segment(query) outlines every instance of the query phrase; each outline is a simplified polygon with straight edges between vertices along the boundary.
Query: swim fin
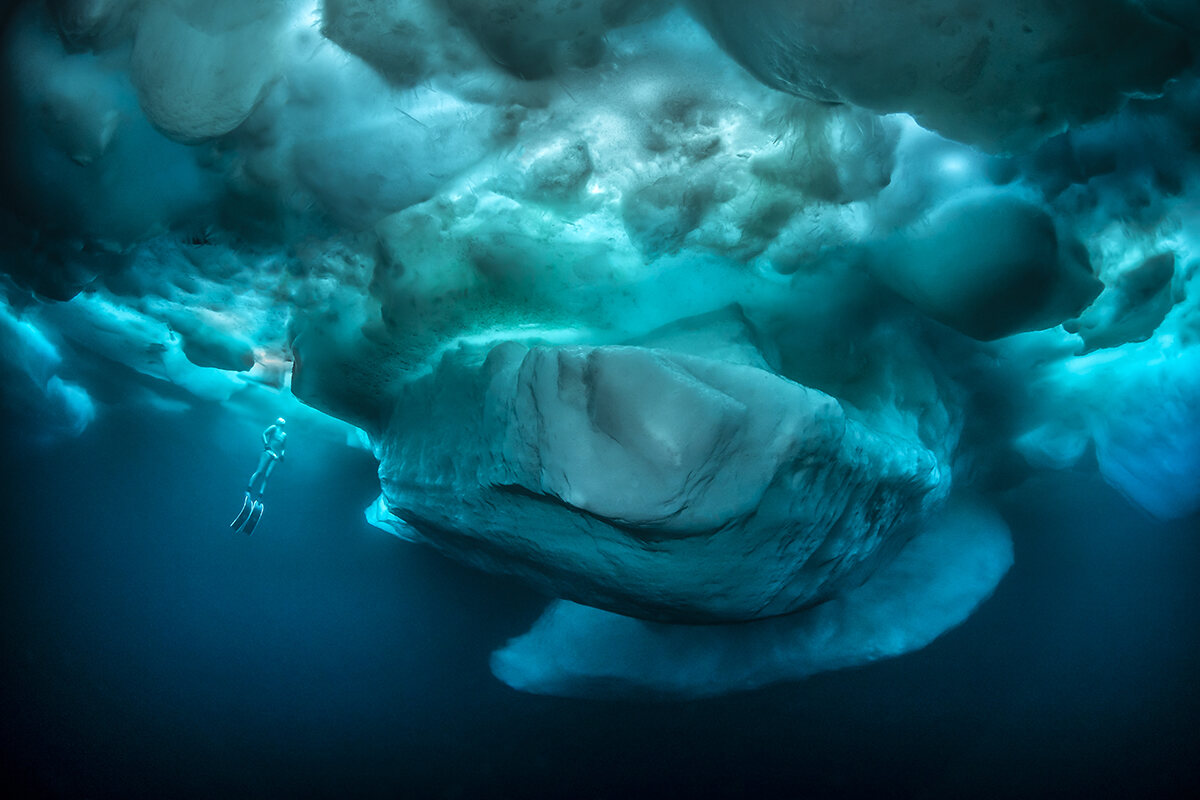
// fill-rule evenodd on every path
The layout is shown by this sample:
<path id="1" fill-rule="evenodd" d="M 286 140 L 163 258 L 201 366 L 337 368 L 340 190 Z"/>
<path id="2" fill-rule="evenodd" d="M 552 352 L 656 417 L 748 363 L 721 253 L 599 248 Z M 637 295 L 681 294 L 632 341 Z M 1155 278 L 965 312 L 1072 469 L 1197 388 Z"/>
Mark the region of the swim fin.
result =
<path id="1" fill-rule="evenodd" d="M 245 492 L 245 497 L 244 504 L 241 510 L 235 519 L 230 525 L 231 529 L 236 530 L 240 530 L 247 521 L 253 510 L 256 503 L 249 492 Z"/>
<path id="2" fill-rule="evenodd" d="M 252 534 L 262 515 L 264 508 L 262 501 L 255 501 L 251 510 L 249 516 L 244 525 L 243 532 L 248 535 Z"/>

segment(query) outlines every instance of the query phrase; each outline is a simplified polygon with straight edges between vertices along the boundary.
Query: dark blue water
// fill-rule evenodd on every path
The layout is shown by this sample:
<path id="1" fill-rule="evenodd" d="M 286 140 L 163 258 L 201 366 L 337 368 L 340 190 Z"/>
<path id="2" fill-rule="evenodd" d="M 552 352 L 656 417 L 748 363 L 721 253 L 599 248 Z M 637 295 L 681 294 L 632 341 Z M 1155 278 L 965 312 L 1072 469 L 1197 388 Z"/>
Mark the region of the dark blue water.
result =
<path id="1" fill-rule="evenodd" d="M 2 428 L 3 778 L 37 797 L 300 797 L 597 798 L 664 797 L 1168 797 L 1200 786 L 1200 521 L 1155 524 L 1092 478 L 1067 474 L 1030 484 L 1005 498 L 1003 510 L 1016 534 L 1017 563 L 996 594 L 973 618 L 923 651 L 896 660 L 742 695 L 682 704 L 574 701 L 517 694 L 490 677 L 486 656 L 537 617 L 543 600 L 513 583 L 475 573 L 366 526 L 361 513 L 377 492 L 372 458 L 291 428 L 288 460 L 273 478 L 263 523 L 251 538 L 227 530 L 256 457 L 259 427 L 230 422 L 213 409 L 177 416 L 139 411 L 108 412 L 79 439 L 41 447 Z"/>

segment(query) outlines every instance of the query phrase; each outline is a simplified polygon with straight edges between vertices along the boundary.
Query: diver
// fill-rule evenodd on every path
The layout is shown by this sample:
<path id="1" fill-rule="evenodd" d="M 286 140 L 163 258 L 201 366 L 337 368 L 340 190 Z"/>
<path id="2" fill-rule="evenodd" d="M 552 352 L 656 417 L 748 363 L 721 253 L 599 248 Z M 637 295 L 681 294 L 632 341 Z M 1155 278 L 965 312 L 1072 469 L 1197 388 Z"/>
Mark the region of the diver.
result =
<path id="1" fill-rule="evenodd" d="M 281 416 L 263 432 L 262 437 L 264 451 L 260 458 L 256 469 L 250 479 L 246 488 L 243 508 L 231 525 L 234 530 L 240 530 L 248 535 L 252 533 L 261 518 L 263 511 L 263 497 L 268 479 L 279 462 L 283 460 L 287 435 L 284 429 L 286 422 Z"/>

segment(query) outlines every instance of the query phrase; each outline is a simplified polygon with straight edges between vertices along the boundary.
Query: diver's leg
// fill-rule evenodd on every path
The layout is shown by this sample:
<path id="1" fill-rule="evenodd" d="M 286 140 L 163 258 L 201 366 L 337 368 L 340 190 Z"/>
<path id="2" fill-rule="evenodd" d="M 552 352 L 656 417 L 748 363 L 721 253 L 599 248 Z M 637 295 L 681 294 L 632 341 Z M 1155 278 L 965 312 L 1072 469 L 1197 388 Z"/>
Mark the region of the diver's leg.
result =
<path id="1" fill-rule="evenodd" d="M 261 494 L 262 490 L 265 485 L 266 476 L 274 464 L 274 460 L 269 452 L 265 451 L 261 455 L 256 469 L 249 481 L 246 490 L 252 494 Z M 256 489 L 256 483 L 260 488 Z"/>
<path id="2" fill-rule="evenodd" d="M 278 462 L 278 458 L 270 458 L 269 463 L 267 463 L 263 472 L 259 489 L 258 494 L 260 498 L 265 491 L 267 481 L 274 470 Z"/>

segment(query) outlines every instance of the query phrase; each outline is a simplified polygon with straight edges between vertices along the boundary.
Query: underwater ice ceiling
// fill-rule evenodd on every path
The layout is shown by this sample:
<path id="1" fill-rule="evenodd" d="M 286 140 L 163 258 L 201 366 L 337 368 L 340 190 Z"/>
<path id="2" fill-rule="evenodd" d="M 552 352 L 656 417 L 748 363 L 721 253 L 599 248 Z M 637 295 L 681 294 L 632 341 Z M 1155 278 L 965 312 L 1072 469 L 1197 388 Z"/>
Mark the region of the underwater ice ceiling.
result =
<path id="1" fill-rule="evenodd" d="M 12 6 L 3 21 L 3 206 L 0 212 L 0 409 L 38 437 L 76 435 L 135 390 L 166 407 L 202 401 L 267 420 L 290 399 L 364 430 L 380 463 L 381 496 L 367 515 L 378 526 L 484 569 L 517 576 L 555 598 L 535 627 L 494 654 L 495 675 L 520 690 L 564 694 L 714 695 L 915 650 L 964 620 L 994 589 L 1013 559 L 1009 532 L 987 499 L 1040 470 L 1095 469 L 1134 504 L 1163 519 L 1200 512 L 1200 74 L 1200 6 L 1191 0 L 742 0 L 596 0 L 342 0 L 248 3 L 243 0 L 51 0 Z"/>

